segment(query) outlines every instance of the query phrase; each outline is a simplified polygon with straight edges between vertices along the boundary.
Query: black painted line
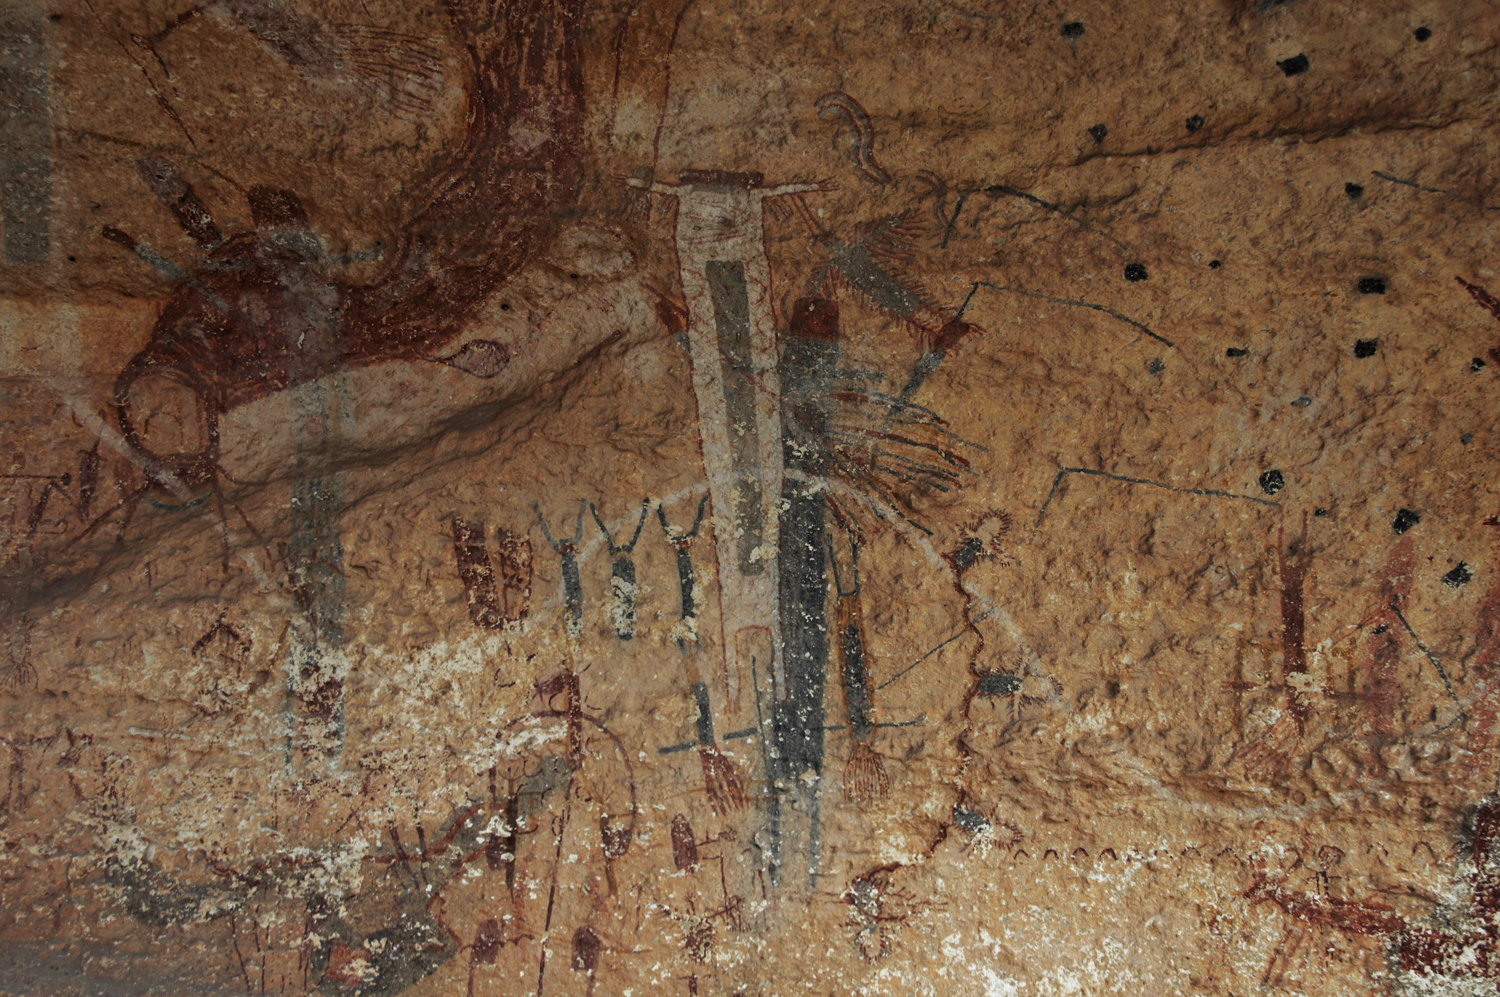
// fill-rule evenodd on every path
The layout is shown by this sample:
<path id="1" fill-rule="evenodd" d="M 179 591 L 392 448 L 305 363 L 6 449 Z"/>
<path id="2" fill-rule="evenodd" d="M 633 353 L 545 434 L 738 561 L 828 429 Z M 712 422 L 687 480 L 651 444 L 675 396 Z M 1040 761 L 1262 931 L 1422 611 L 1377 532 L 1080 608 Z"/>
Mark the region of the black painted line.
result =
<path id="1" fill-rule="evenodd" d="M 859 427 L 846 424 L 831 424 L 827 430 L 828 435 L 852 441 L 867 443 L 872 440 L 881 441 L 876 445 L 880 453 L 895 454 L 894 446 L 905 446 L 933 452 L 951 467 L 972 474 L 976 474 L 966 460 L 948 453 L 935 444 L 909 437 L 898 438 L 888 434 L 876 433 L 868 430 L 858 431 Z"/>
<path id="2" fill-rule="evenodd" d="M 1397 604 L 1394 600 L 1390 605 L 1408 633 L 1436 670 L 1446 690 L 1458 708 L 1458 714 L 1452 721 L 1431 732 L 1437 733 L 1447 729 L 1461 720 L 1467 720 L 1467 712 L 1455 692 L 1448 676 L 1435 655 L 1430 651 L 1416 634 Z"/>
<path id="3" fill-rule="evenodd" d="M 896 682 L 922 663 L 942 649 L 960 638 L 969 631 L 967 627 L 962 627 L 933 647 L 905 668 L 898 672 L 876 688 L 877 693 Z M 993 610 L 985 610 L 974 618 L 974 622 L 982 622 L 992 614 Z"/>
<path id="4" fill-rule="evenodd" d="M 730 740 L 744 738 L 754 736 L 758 733 L 757 727 L 749 727 L 727 733 L 723 736 L 723 740 Z"/>
<path id="5" fill-rule="evenodd" d="M 1133 327 L 1169 347 L 1176 347 L 1173 342 L 1158 334 L 1145 325 L 1119 312 L 1105 306 L 1081 300 L 1064 298 L 1028 291 L 1023 289 L 976 280 L 973 287 L 987 287 L 995 290 L 1013 293 L 1023 296 L 1070 306 L 1082 307 L 1103 313 Z M 970 299 L 974 295 L 971 290 Z M 967 299 L 964 308 L 968 304 Z"/>
<path id="6" fill-rule="evenodd" d="M 937 413 L 932 409 L 895 395 L 872 388 L 857 389 L 868 398 L 888 405 L 893 408 L 902 408 L 916 410 L 937 418 Z"/>
<path id="7" fill-rule="evenodd" d="M 1422 192 L 1435 193 L 1455 197 L 1462 197 L 1458 192 L 1449 190 L 1421 185 L 1413 181 L 1401 178 L 1379 171 L 1372 171 L 1373 175 L 1377 177 L 1399 185 L 1408 186 Z M 1488 204 L 1478 204 L 1484 210 L 1500 210 L 1500 205 Z"/>
<path id="8" fill-rule="evenodd" d="M 770 829 L 768 864 L 773 886 L 779 883 L 781 830 L 779 793 L 770 792 L 768 802 L 768 814 Z M 771 782 L 775 777 L 775 770 L 771 754 L 770 739 L 765 736 L 766 720 L 763 711 L 756 656 L 751 655 L 752 683 L 756 708 L 758 728 L 761 732 L 763 771 L 766 781 Z"/>
<path id="9" fill-rule="evenodd" d="M 689 750 L 698 746 L 697 741 L 693 741 L 668 746 L 657 749 L 659 754 L 664 755 Z"/>
<path id="10" fill-rule="evenodd" d="M 204 504 L 209 496 L 205 494 L 181 503 L 173 503 L 163 502 L 149 495 L 145 496 L 145 500 L 152 508 L 163 511 L 180 511 L 192 509 Z"/>
<path id="11" fill-rule="evenodd" d="M 976 472 L 968 465 L 939 451 L 939 456 L 947 463 L 947 468 L 934 464 L 919 461 L 903 455 L 893 448 L 897 446 L 912 446 L 924 450 L 937 450 L 933 445 L 916 442 L 886 440 L 866 435 L 847 432 L 836 427 L 830 427 L 824 432 L 828 437 L 845 442 L 869 447 L 881 456 L 899 460 L 915 468 L 934 471 L 953 481 L 961 480 L 961 472 L 977 476 Z M 877 442 L 871 447 L 872 439 Z"/>
<path id="12" fill-rule="evenodd" d="M 954 432 L 941 423 L 908 416 L 897 416 L 894 420 L 895 424 L 906 425 L 931 429 L 948 437 L 959 443 L 985 453 L 992 452 L 989 447 L 963 437 Z"/>
<path id="13" fill-rule="evenodd" d="M 911 664 L 877 687 L 877 692 L 894 683 L 935 653 L 958 639 L 967 632 L 967 628 L 962 628 L 925 653 Z"/>
<path id="14" fill-rule="evenodd" d="M 1110 233 L 1091 224 L 1059 205 L 1047 201 L 1029 193 L 1003 184 L 995 184 L 983 189 L 983 192 L 992 196 L 1001 194 L 1028 201 L 1060 215 L 1076 223 L 1085 230 L 1100 235 L 1112 242 L 1118 247 L 1128 252 L 1133 251 L 1131 247 Z"/>
<path id="15" fill-rule="evenodd" d="M 852 489 L 870 510 L 872 515 L 882 521 L 891 521 L 887 513 L 892 513 L 914 529 L 929 537 L 934 536 L 934 531 L 907 516 L 894 502 L 894 496 L 888 496 L 882 492 L 880 482 L 850 462 L 835 456 L 835 462 L 839 469 L 845 473 L 850 481 L 863 483 L 880 497 L 882 505 L 877 505 L 870 495 L 859 489 Z"/>
<path id="16" fill-rule="evenodd" d="M 1248 501 L 1280 509 L 1281 503 L 1272 500 L 1215 489 L 1184 488 L 1153 480 L 1120 475 L 1088 468 L 1063 467 L 1058 472 L 1038 515 L 1035 526 L 1039 527 L 1064 476 L 1073 473 L 1106 478 L 1127 483 L 1149 485 L 1174 492 L 1210 497 L 1222 497 Z"/>
<path id="17" fill-rule="evenodd" d="M 760 446 L 756 417 L 756 394 L 761 389 L 754 376 L 747 278 L 743 261 L 708 260 L 705 271 L 715 318 L 716 341 L 720 357 L 720 386 L 730 426 L 729 445 L 734 484 L 734 509 L 722 510 L 732 515 L 737 531 L 738 570 L 745 575 L 759 574 L 764 563 L 754 559 L 767 531 L 758 467 Z"/>
<path id="18" fill-rule="evenodd" d="M 900 728 L 926 726 L 925 713 L 912 720 L 900 722 L 886 722 L 873 724 L 872 728 Z M 847 724 L 832 724 L 821 727 L 824 732 L 841 732 L 849 729 Z M 671 749 L 659 749 L 660 754 L 670 750 L 676 750 L 675 746 Z"/>
<path id="19" fill-rule="evenodd" d="M 961 320 L 973 298 L 977 292 L 980 286 L 980 282 L 976 282 L 971 285 L 970 292 L 965 298 L 959 309 L 955 314 L 954 321 Z"/>
<path id="20" fill-rule="evenodd" d="M 891 450 L 883 450 L 882 456 L 892 460 L 898 461 L 914 472 L 929 472 L 934 476 L 950 482 L 957 482 L 961 480 L 961 475 L 949 467 L 924 462 L 911 459 Z M 961 470 L 972 474 L 976 474 L 970 468 L 959 466 Z M 882 468 L 886 470 L 894 470 L 889 468 Z"/>
<path id="21" fill-rule="evenodd" d="M 700 681 L 693 684 L 692 691 L 699 712 L 696 722 L 696 729 L 699 747 L 712 747 L 715 741 L 713 721 L 708 691 L 705 683 Z"/>
<path id="22" fill-rule="evenodd" d="M 1047 509 L 1049 508 L 1062 479 L 1068 473 L 1066 469 L 1062 469 L 1057 472 L 1049 489 L 1047 496 L 1040 509 L 1034 529 L 1039 527 Z"/>
<path id="23" fill-rule="evenodd" d="M 966 444 L 982 451 L 988 452 L 989 448 L 959 436 L 947 427 L 945 421 L 932 409 L 911 401 L 903 390 L 902 395 L 894 395 L 871 388 L 865 388 L 860 391 L 871 400 L 886 405 L 892 410 L 907 410 L 929 416 L 928 420 L 916 419 L 909 415 L 891 416 L 894 421 L 931 427 Z M 923 361 L 919 357 L 918 364 Z"/>
<path id="24" fill-rule="evenodd" d="M 1396 184 L 1411 187 L 1423 192 L 1443 194 L 1452 194 L 1452 191 L 1421 185 L 1413 181 L 1401 178 L 1376 170 L 1372 174 L 1372 175 Z"/>
<path id="25" fill-rule="evenodd" d="M 965 191 L 958 194 L 955 207 L 952 215 L 947 221 L 939 249 L 948 249 L 948 244 L 957 220 L 964 206 L 969 193 Z"/>

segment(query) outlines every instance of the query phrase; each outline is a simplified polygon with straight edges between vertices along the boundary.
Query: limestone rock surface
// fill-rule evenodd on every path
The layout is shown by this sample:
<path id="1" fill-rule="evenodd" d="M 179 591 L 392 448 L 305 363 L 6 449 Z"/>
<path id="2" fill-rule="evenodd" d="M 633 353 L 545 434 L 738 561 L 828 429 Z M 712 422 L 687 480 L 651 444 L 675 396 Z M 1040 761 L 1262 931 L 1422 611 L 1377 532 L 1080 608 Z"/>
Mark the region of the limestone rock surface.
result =
<path id="1" fill-rule="evenodd" d="M 0 994 L 985 995 L 1495 994 L 1500 976 L 1500 681 L 1499 174 L 1500 8 L 1484 0 L 1374 4 L 1312 0 L 717 2 L 713 0 L 181 0 L 14 0 L 0 19 L 0 671 Z"/>

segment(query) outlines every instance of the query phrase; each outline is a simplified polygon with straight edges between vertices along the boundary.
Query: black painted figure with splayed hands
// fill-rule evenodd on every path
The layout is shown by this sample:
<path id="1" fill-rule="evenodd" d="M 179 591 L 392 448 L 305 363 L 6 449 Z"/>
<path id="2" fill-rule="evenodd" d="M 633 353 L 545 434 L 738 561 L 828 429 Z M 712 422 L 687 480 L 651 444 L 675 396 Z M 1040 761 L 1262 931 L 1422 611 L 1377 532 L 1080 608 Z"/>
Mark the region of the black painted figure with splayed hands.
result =
<path id="1" fill-rule="evenodd" d="M 687 643 L 698 644 L 697 611 L 695 592 L 696 584 L 690 547 L 698 534 L 710 496 L 706 494 L 701 499 L 691 528 L 684 532 L 674 532 L 667 520 L 664 507 L 658 504 L 657 515 L 663 531 L 675 553 L 680 585 L 680 621 L 673 629 L 673 635 L 680 649 L 687 652 Z"/>
<path id="2" fill-rule="evenodd" d="M 631 555 L 639 538 L 649 506 L 649 500 L 644 498 L 634 532 L 628 544 L 617 545 L 593 503 L 589 504 L 591 514 L 605 538 L 611 559 L 611 596 L 608 613 L 612 628 L 619 639 L 625 641 L 632 640 L 635 634 L 637 587 L 635 565 Z"/>
<path id="3" fill-rule="evenodd" d="M 549 545 L 560 557 L 567 629 L 569 636 L 575 639 L 581 635 L 583 594 L 578 564 L 579 545 L 583 535 L 583 515 L 588 506 L 587 500 L 580 499 L 574 535 L 569 538 L 553 539 L 538 503 L 533 503 L 544 537 Z"/>

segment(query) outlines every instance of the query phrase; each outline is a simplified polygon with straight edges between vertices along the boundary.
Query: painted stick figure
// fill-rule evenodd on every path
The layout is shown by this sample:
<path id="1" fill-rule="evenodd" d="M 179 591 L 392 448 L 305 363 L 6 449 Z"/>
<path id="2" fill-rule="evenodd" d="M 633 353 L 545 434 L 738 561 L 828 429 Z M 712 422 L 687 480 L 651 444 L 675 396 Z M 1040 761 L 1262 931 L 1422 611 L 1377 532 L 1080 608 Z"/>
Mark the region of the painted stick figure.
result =
<path id="1" fill-rule="evenodd" d="M 641 532 L 649 505 L 649 499 L 643 499 L 638 523 L 628 545 L 616 545 L 593 503 L 589 503 L 590 510 L 596 523 L 605 537 L 611 558 L 611 600 L 608 615 L 618 638 L 627 641 L 633 639 L 636 616 L 636 577 L 635 566 L 631 555 Z"/>
<path id="2" fill-rule="evenodd" d="M 544 537 L 553 550 L 559 554 L 564 588 L 566 623 L 569 636 L 575 639 L 581 635 L 582 610 L 582 590 L 577 557 L 579 544 L 583 534 L 583 514 L 588 505 L 586 500 L 580 499 L 574 536 L 554 541 L 538 503 L 533 503 Z"/>
<path id="3" fill-rule="evenodd" d="M 743 808 L 748 803 L 743 781 L 730 760 L 716 744 L 712 710 L 707 684 L 702 681 L 690 658 L 689 663 L 689 678 L 692 683 L 692 692 L 698 712 L 695 727 L 699 756 L 704 778 L 705 790 L 714 811 L 721 815 Z"/>
<path id="4" fill-rule="evenodd" d="M 691 554 L 691 545 L 698 533 L 709 497 L 706 493 L 701 500 L 692 527 L 684 533 L 674 533 L 667 521 L 663 507 L 658 504 L 657 513 L 658 519 L 669 542 L 675 551 L 680 585 L 681 616 L 679 625 L 674 628 L 674 635 L 679 647 L 686 652 L 686 641 L 697 643 L 697 618 L 695 593 L 695 579 Z"/>

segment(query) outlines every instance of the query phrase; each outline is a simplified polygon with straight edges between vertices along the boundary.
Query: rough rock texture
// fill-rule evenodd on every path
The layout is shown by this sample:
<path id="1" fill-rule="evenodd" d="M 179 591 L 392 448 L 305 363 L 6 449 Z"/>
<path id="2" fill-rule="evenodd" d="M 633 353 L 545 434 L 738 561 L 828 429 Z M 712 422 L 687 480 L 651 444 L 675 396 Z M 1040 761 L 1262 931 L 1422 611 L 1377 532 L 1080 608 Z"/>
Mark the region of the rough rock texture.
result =
<path id="1" fill-rule="evenodd" d="M 1500 977 L 1500 547 L 1496 547 L 1500 285 L 1494 262 L 1499 9 L 1491 2 L 768 3 L 701 0 L 13 1 L 0 12 L 0 281 L 0 992 L 18 994 L 983 994 L 1494 994 Z"/>

